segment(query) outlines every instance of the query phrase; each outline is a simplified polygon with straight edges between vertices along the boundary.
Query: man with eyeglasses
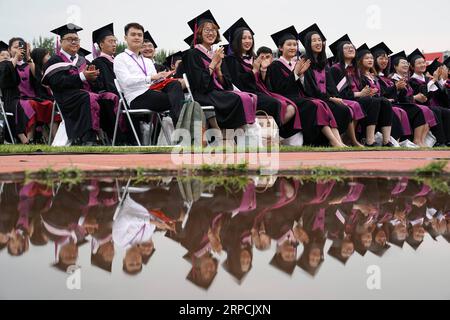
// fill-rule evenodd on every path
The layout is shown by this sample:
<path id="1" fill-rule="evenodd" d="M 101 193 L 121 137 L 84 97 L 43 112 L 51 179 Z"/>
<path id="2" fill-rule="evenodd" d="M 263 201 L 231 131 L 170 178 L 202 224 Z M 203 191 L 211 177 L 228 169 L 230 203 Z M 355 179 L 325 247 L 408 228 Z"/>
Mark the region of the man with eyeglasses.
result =
<path id="1" fill-rule="evenodd" d="M 68 138 L 72 144 L 89 146 L 96 145 L 98 140 L 97 136 L 100 131 L 100 105 L 103 106 L 105 101 L 112 101 L 113 105 L 118 105 L 118 99 L 115 95 L 111 96 L 102 94 L 93 93 L 91 85 L 96 81 L 100 73 L 98 69 L 93 65 L 89 65 L 89 62 L 82 55 L 78 54 L 80 47 L 80 39 L 77 33 L 83 29 L 70 23 L 50 31 L 60 37 L 61 50 L 48 61 L 44 68 L 43 84 L 49 86 L 52 91 L 62 113 L 65 123 Z"/>

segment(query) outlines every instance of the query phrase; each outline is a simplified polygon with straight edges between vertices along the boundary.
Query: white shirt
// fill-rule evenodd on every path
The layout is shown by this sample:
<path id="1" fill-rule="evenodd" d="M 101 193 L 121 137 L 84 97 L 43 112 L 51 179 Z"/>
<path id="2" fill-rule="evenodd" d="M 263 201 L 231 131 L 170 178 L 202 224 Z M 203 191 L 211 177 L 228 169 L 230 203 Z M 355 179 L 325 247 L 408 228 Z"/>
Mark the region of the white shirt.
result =
<path id="1" fill-rule="evenodd" d="M 150 221 L 155 219 L 148 211 L 146 208 L 136 202 L 128 195 L 124 201 L 123 207 L 121 209 L 113 224 L 112 231 L 112 237 L 114 244 L 115 244 L 123 248 L 127 248 L 131 246 L 150 241 L 157 227 Z"/>
<path id="2" fill-rule="evenodd" d="M 65 51 L 61 49 L 61 53 L 65 56 L 66 56 L 69 61 L 71 61 L 71 55 L 66 52 Z M 84 73 L 80 72 L 79 75 L 80 79 L 84 82 L 87 81 L 86 77 L 85 77 Z M 76 53 L 75 58 L 72 62 L 72 65 L 75 66 L 78 61 L 79 57 L 78 53 L 77 55 Z"/>
<path id="3" fill-rule="evenodd" d="M 133 100 L 147 91 L 152 83 L 151 78 L 153 75 L 158 74 L 153 63 L 149 58 L 145 58 L 141 55 L 138 56 L 127 48 L 125 51 L 114 58 L 114 72 L 124 93 L 126 101 L 130 104 Z M 146 74 L 143 72 L 146 71 Z"/>
<path id="4" fill-rule="evenodd" d="M 439 90 L 433 78 L 428 82 L 427 87 L 428 92 L 433 92 Z M 420 80 L 421 80 L 426 83 L 426 79 L 424 75 L 419 75 L 415 73 L 414 73 L 412 77 L 413 78 Z M 445 81 L 442 79 L 437 82 L 442 86 L 445 86 Z"/>

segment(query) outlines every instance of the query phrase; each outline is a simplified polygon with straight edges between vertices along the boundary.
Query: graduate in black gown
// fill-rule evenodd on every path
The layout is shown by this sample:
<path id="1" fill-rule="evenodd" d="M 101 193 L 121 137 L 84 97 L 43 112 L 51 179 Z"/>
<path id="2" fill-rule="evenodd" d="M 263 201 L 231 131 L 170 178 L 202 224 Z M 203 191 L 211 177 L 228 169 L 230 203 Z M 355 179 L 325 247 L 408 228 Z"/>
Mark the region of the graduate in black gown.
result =
<path id="1" fill-rule="evenodd" d="M 370 88 L 371 94 L 370 93 L 372 99 L 378 101 L 380 108 L 377 120 L 377 125 L 376 129 L 380 130 L 383 136 L 382 145 L 385 146 L 392 147 L 393 145 L 389 140 L 391 136 L 393 113 L 392 104 L 388 99 L 384 97 L 378 78 L 376 76 L 376 71 L 374 68 L 374 58 L 367 45 L 363 44 L 357 51 L 357 57 L 358 73 L 360 74 L 359 83 L 359 89 L 363 91 L 363 88 Z M 366 136 L 368 133 L 370 128 L 366 128 Z M 375 127 L 373 129 L 375 132 Z"/>
<path id="2" fill-rule="evenodd" d="M 429 106 L 433 111 L 436 117 L 438 123 L 436 127 L 431 130 L 435 136 L 437 141 L 435 146 L 439 146 L 450 145 L 450 110 L 440 105 L 439 102 L 447 97 L 448 92 L 446 88 L 446 81 L 441 77 L 440 71 L 436 70 L 432 77 L 428 77 L 426 74 L 427 67 L 425 58 L 418 48 L 407 57 L 410 64 L 411 76 L 409 82 L 414 92 L 415 100 L 420 103 Z"/>
<path id="3" fill-rule="evenodd" d="M 93 31 L 92 38 L 93 43 L 97 45 L 100 51 L 94 53 L 95 59 L 91 62 L 99 72 L 97 79 L 92 84 L 92 90 L 97 93 L 109 92 L 118 96 L 118 93 L 114 83 L 116 77 L 114 71 L 114 58 L 117 46 L 117 39 L 114 34 L 114 27 L 112 23 Z M 113 135 L 113 126 L 118 108 L 101 108 L 101 126 L 106 132 L 109 138 L 111 139 Z M 120 124 L 121 131 L 125 131 L 124 122 L 122 120 Z"/>
<path id="4" fill-rule="evenodd" d="M 418 146 L 424 145 L 424 140 L 426 135 L 429 130 L 429 126 L 420 107 L 412 102 L 407 96 L 407 81 L 403 79 L 399 81 L 395 81 L 389 78 L 389 55 L 393 53 L 385 43 L 383 41 L 370 49 L 373 55 L 375 64 L 374 65 L 377 75 L 383 96 L 389 99 L 393 103 L 394 119 L 392 131 L 391 135 L 397 139 L 410 138 Z M 401 125 L 401 132 L 396 131 L 397 126 L 394 125 L 397 118 Z M 391 69 L 395 71 L 393 62 L 391 59 Z"/>
<path id="5" fill-rule="evenodd" d="M 53 104 L 48 95 L 40 96 L 39 84 L 35 76 L 35 65 L 31 57 L 31 47 L 21 38 L 12 38 L 9 42 L 9 50 L 13 59 L 0 62 L 0 87 L 2 91 L 6 111 L 14 114 L 15 118 L 15 125 L 11 126 L 22 143 L 26 144 L 32 143 L 34 139 L 35 129 L 38 123 L 50 123 L 51 113 Z"/>
<path id="6" fill-rule="evenodd" d="M 304 46 L 306 51 L 306 58 L 311 61 L 311 67 L 306 71 L 304 81 L 305 92 L 307 96 L 323 100 L 331 109 L 336 119 L 340 133 L 347 132 L 353 146 L 363 147 L 357 140 L 355 130 L 357 122 L 365 117 L 364 113 L 358 102 L 341 99 L 331 74 L 326 55 L 326 39 L 322 32 L 316 24 L 313 25 L 302 31 L 299 35 L 300 40 Z"/>
<path id="7" fill-rule="evenodd" d="M 272 54 L 268 60 L 265 54 L 256 57 L 254 50 L 254 33 L 246 23 L 242 17 L 223 34 L 230 44 L 229 54 L 224 58 L 226 63 L 233 83 L 239 90 L 256 94 L 258 98 L 257 109 L 262 110 L 274 118 L 280 130 L 280 136 L 284 138 L 292 137 L 298 131 L 301 129 L 300 117 L 294 102 L 290 101 L 282 96 L 271 92 L 265 86 L 265 80 L 268 66 L 271 62 Z M 294 142 L 295 139 L 288 139 Z"/>
<path id="8" fill-rule="evenodd" d="M 156 43 L 149 32 L 145 30 L 144 35 L 144 42 L 142 47 L 142 51 L 141 51 L 144 57 L 150 59 L 154 64 L 157 72 L 162 72 L 167 70 L 166 66 L 156 63 L 155 60 L 156 50 L 158 47 Z"/>
<path id="9" fill-rule="evenodd" d="M 97 56 L 92 62 L 100 72 L 98 77 L 92 87 L 94 92 L 106 91 L 118 94 L 117 90 L 114 84 L 115 75 L 113 70 L 114 56 L 116 52 L 117 44 L 117 39 L 114 34 L 113 23 L 98 29 L 93 32 L 92 37 L 93 43 L 97 45 L 100 51 L 93 55 Z"/>
<path id="10" fill-rule="evenodd" d="M 377 125 L 387 127 L 391 125 L 392 119 L 392 107 L 390 108 L 391 118 L 387 115 L 382 119 L 384 123 L 379 123 L 381 104 L 381 100 L 373 97 L 369 86 L 360 87 L 360 77 L 357 65 L 356 56 L 356 49 L 347 34 L 330 45 L 330 48 L 336 58 L 336 63 L 332 66 L 331 71 L 341 97 L 345 99 L 358 101 L 367 115 L 362 124 L 364 128 L 363 133 L 365 136 L 365 146 L 370 147 L 375 146 L 374 134 Z"/>
<path id="11" fill-rule="evenodd" d="M 194 99 L 202 105 L 210 105 L 214 106 L 218 126 L 222 129 L 235 129 L 244 127 L 248 128 L 255 123 L 256 104 L 257 102 L 256 95 L 245 92 L 234 91 L 232 81 L 227 66 L 223 61 L 225 54 L 223 46 L 214 51 L 213 46 L 220 42 L 219 26 L 209 10 L 194 18 L 188 23 L 194 33 L 194 47 L 187 52 L 183 58 L 183 66 L 187 74 L 194 97 Z M 231 139 L 227 139 L 231 144 Z"/>
<path id="12" fill-rule="evenodd" d="M 298 47 L 298 33 L 293 25 L 276 33 L 271 36 L 278 48 L 281 55 L 279 59 L 272 62 L 268 69 L 268 75 L 266 81 L 268 87 L 271 91 L 282 95 L 295 103 L 300 113 L 300 117 L 305 145 L 330 145 L 334 147 L 345 147 L 341 139 L 335 117 L 327 104 L 318 99 L 309 98 L 305 98 L 305 94 L 301 79 L 311 64 L 310 60 L 303 59 L 298 59 L 299 54 Z"/>
<path id="13" fill-rule="evenodd" d="M 88 66 L 88 62 L 82 55 L 77 53 L 80 49 L 80 40 L 77 33 L 83 29 L 73 24 L 68 24 L 51 31 L 61 37 L 61 50 L 52 56 L 44 68 L 44 75 L 41 83 L 50 87 L 62 113 L 63 118 L 65 122 L 68 139 L 74 144 L 95 145 L 97 142 L 97 135 L 100 130 L 100 106 L 110 108 L 114 108 L 118 103 L 118 96 L 107 92 L 98 94 L 92 92 L 91 84 L 96 81 L 100 72 L 94 65 Z"/>

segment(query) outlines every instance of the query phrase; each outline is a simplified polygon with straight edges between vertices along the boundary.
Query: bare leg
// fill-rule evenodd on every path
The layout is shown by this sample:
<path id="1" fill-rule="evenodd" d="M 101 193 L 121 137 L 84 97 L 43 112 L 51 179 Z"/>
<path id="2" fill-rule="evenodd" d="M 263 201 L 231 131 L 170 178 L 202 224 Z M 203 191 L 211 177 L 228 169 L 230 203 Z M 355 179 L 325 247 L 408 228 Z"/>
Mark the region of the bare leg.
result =
<path id="1" fill-rule="evenodd" d="M 331 146 L 334 147 L 345 147 L 345 146 L 341 141 L 336 138 L 332 130 L 329 126 L 324 126 L 321 131 L 325 136 L 328 140 Z"/>
<path id="2" fill-rule="evenodd" d="M 351 121 L 349 125 L 347 130 L 347 134 L 350 139 L 353 146 L 359 147 L 363 147 L 364 146 L 360 143 L 359 142 L 356 137 L 356 132 L 357 121 Z"/>
<path id="3" fill-rule="evenodd" d="M 22 133 L 20 134 L 18 134 L 18 136 L 22 144 L 28 144 L 29 142 L 29 141 L 26 135 Z"/>
<path id="4" fill-rule="evenodd" d="M 289 122 L 294 116 L 296 111 L 295 112 L 295 107 L 291 105 L 288 105 L 286 111 L 285 116 L 284 114 L 284 119 L 282 123 L 283 124 L 285 124 Z"/>
<path id="5" fill-rule="evenodd" d="M 339 143 L 343 146 L 341 147 L 346 147 L 348 146 L 344 144 L 342 140 L 341 136 L 337 128 L 331 128 L 331 130 L 337 141 L 339 141 Z"/>
<path id="6" fill-rule="evenodd" d="M 30 128 L 28 134 L 27 132 L 27 137 L 29 141 L 33 140 L 36 126 L 34 123 Z"/>
<path id="7" fill-rule="evenodd" d="M 383 137 L 383 145 L 384 145 L 390 142 L 389 141 L 391 134 L 392 127 L 390 126 L 385 126 L 387 127 L 382 127 L 381 129 Z"/>
<path id="8" fill-rule="evenodd" d="M 375 132 L 376 126 L 374 125 L 368 125 L 366 129 L 366 144 L 370 145 L 374 143 L 375 141 Z"/>

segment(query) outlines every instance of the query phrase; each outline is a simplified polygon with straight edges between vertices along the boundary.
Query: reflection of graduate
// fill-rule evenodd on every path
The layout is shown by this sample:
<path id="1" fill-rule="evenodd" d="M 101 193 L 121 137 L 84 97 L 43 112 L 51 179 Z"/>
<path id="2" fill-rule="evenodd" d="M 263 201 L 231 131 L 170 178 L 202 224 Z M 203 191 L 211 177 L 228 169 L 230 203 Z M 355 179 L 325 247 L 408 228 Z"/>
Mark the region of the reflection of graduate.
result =
<path id="1" fill-rule="evenodd" d="M 18 219 L 17 202 L 18 204 L 18 193 L 16 188 L 16 184 L 11 183 L 2 185 L 2 192 L 0 195 L 0 250 L 5 248 L 9 240 L 10 235 Z"/>

